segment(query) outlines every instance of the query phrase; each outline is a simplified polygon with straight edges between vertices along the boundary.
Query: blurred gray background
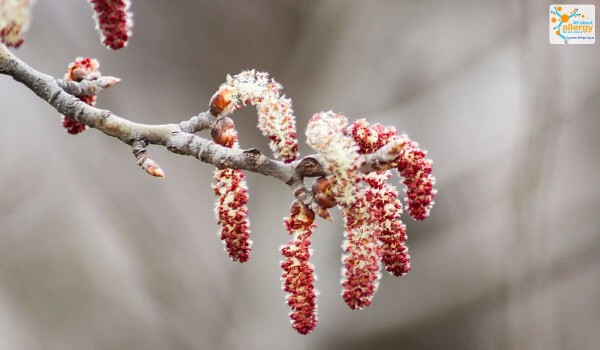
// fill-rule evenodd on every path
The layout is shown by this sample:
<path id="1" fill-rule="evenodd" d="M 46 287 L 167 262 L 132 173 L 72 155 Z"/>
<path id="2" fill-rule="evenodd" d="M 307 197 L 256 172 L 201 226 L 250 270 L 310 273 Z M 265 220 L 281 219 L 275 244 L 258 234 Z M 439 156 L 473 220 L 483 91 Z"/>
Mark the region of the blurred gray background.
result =
<path id="1" fill-rule="evenodd" d="M 278 247 L 289 240 L 281 222 L 292 198 L 284 184 L 249 173 L 251 223 L 254 247 L 248 264 L 230 263 L 216 234 L 218 228 L 213 216 L 212 167 L 154 146 L 149 150 L 168 175 L 159 181 L 138 168 L 129 147 L 92 129 L 74 138 L 64 132 L 57 112 L 7 76 L 0 77 L 0 349 L 596 349 L 600 347 L 600 89 L 600 45 L 549 45 L 548 40 L 548 1 L 273 1 L 133 1 L 135 32 L 127 49 L 112 53 L 100 45 L 88 4 L 83 0 L 38 1 L 25 45 L 15 53 L 39 71 L 62 77 L 68 63 L 80 54 L 99 58 L 103 74 L 123 78 L 122 84 L 99 95 L 98 106 L 141 123 L 176 123 L 207 109 L 208 100 L 227 74 L 250 68 L 268 71 L 282 83 L 293 102 L 301 131 L 313 113 L 331 109 L 344 113 L 352 120 L 363 117 L 404 130 L 430 152 L 439 190 L 430 219 L 417 223 L 405 215 L 414 270 L 402 279 L 384 276 L 371 307 L 361 311 L 349 311 L 339 294 L 342 227 L 338 212 L 333 224 L 320 221 L 313 242 L 319 297 L 319 326 L 310 336 L 300 336 L 291 329 L 281 288 Z M 256 118 L 250 109 L 234 114 L 243 147 L 268 151 L 267 142 L 255 128 Z M 301 153 L 311 153 L 302 140 Z"/>

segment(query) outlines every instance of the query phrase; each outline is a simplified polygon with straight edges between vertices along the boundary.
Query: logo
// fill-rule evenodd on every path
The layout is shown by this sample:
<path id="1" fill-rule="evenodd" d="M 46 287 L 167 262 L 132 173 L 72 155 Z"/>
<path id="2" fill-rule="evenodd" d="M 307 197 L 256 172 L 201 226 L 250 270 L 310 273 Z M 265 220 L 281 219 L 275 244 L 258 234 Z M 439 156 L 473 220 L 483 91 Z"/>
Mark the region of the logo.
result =
<path id="1" fill-rule="evenodd" d="M 549 42 L 552 44 L 595 44 L 595 5 L 551 5 L 549 17 Z"/>

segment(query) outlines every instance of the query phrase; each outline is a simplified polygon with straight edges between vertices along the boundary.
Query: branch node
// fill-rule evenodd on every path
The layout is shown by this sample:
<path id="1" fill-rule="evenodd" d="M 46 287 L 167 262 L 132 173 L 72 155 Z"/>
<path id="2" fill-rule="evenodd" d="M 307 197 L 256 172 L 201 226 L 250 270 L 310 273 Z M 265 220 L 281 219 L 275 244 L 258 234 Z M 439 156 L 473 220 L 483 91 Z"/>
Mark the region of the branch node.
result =
<path id="1" fill-rule="evenodd" d="M 221 169 L 232 168 L 232 164 L 226 159 L 221 159 L 217 168 Z"/>
<path id="2" fill-rule="evenodd" d="M 320 161 L 316 158 L 312 156 L 307 156 L 300 160 L 295 167 L 295 170 L 298 175 L 304 177 L 310 177 L 321 176 L 325 175 L 324 168 Z"/>
<path id="3" fill-rule="evenodd" d="M 100 117 L 103 119 L 107 119 L 113 115 L 113 113 L 111 111 L 107 110 L 102 110 L 100 113 Z"/>
<path id="4" fill-rule="evenodd" d="M 299 201 L 305 205 L 310 206 L 313 201 L 313 199 L 309 191 L 305 186 L 303 178 L 299 177 L 294 177 L 290 181 L 286 182 L 291 189 L 295 198 Z"/>
<path id="5" fill-rule="evenodd" d="M 190 118 L 189 120 L 181 122 L 179 125 L 182 131 L 191 134 L 207 129 L 211 128 L 215 123 L 215 118 L 208 112 L 204 112 Z"/>
<path id="6" fill-rule="evenodd" d="M 243 154 L 253 162 L 258 162 L 260 158 L 262 155 L 260 151 L 260 150 L 253 148 L 251 149 L 245 150 L 244 149 Z"/>
<path id="7" fill-rule="evenodd" d="M 243 153 L 246 154 L 251 155 L 255 155 L 260 156 L 261 154 L 260 150 L 259 150 L 255 148 L 250 148 L 252 149 L 244 150 Z"/>

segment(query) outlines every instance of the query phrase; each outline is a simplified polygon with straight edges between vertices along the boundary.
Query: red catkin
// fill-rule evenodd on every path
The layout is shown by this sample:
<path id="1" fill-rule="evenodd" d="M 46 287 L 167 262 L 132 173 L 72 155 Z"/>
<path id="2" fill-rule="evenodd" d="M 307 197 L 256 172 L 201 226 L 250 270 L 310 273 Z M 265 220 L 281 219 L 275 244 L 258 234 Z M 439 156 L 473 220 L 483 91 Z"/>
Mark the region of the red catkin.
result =
<path id="1" fill-rule="evenodd" d="M 107 47 L 113 50 L 121 49 L 127 45 L 128 40 L 131 35 L 132 21 L 132 15 L 128 10 L 130 6 L 130 0 L 88 0 L 92 6 L 95 13 L 94 17 L 97 25 L 97 29 L 100 34 L 102 43 Z"/>
<path id="2" fill-rule="evenodd" d="M 226 169 L 216 169 L 214 174 L 215 182 L 213 186 L 214 191 L 218 198 L 216 203 L 215 212 L 218 222 L 221 227 L 219 235 L 224 245 L 225 250 L 233 261 L 237 261 L 241 263 L 248 261 L 252 243 L 250 239 L 250 223 L 247 216 L 248 189 L 246 184 L 244 172 L 238 169 Z M 211 134 L 215 142 L 229 148 L 238 148 L 237 135 L 233 121 L 229 118 L 225 117 L 219 121 L 211 131 Z"/>
<path id="3" fill-rule="evenodd" d="M 311 255 L 310 238 L 316 225 L 313 224 L 314 214 L 310 209 L 296 201 L 292 206 L 290 217 L 284 218 L 284 225 L 292 238 L 288 244 L 280 249 L 285 261 L 280 262 L 283 270 L 282 278 L 284 291 L 288 293 L 286 298 L 291 310 L 289 315 L 292 326 L 298 333 L 305 335 L 309 333 L 317 326 L 317 292 L 314 286 L 315 282 L 314 267 L 309 261 Z"/>

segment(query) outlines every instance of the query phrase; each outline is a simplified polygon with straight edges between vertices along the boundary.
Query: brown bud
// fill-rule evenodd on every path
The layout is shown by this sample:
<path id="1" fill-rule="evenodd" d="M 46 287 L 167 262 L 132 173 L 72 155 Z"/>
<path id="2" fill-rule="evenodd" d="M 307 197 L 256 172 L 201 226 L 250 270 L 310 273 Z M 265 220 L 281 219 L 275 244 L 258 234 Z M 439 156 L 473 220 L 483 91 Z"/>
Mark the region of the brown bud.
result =
<path id="1" fill-rule="evenodd" d="M 147 168 L 146 169 L 147 173 L 148 173 L 153 176 L 157 177 L 161 177 L 161 178 L 165 177 L 164 171 L 160 168 L 158 164 L 154 162 Z"/>
<path id="2" fill-rule="evenodd" d="M 296 219 L 305 223 L 309 225 L 314 222 L 315 214 L 309 207 L 302 203 L 296 200 L 292 204 L 290 208 L 290 214 L 292 218 Z"/>
<path id="3" fill-rule="evenodd" d="M 326 209 L 319 206 L 318 207 L 317 215 L 327 221 L 332 222 L 333 222 L 333 220 L 330 214 L 327 209 Z"/>
<path id="4" fill-rule="evenodd" d="M 332 192 L 333 184 L 331 175 L 326 177 L 320 177 L 313 182 L 312 189 L 312 193 L 315 200 L 322 208 L 326 209 L 334 207 L 338 204 Z"/>
<path id="5" fill-rule="evenodd" d="M 218 121 L 211 131 L 211 136 L 215 142 L 226 147 L 231 147 L 236 139 L 235 125 L 232 119 L 228 117 L 224 117 Z"/>
<path id="6" fill-rule="evenodd" d="M 138 158 L 138 164 L 149 174 L 156 177 L 165 177 L 164 172 L 160 166 L 146 154 L 144 149 L 142 154 L 136 155 Z M 136 154 L 136 151 L 133 152 Z"/>
<path id="7" fill-rule="evenodd" d="M 209 107 L 210 107 L 210 111 L 213 115 L 218 116 L 227 108 L 230 103 L 232 103 L 231 92 L 230 90 L 224 89 L 223 91 L 219 90 L 211 99 Z"/>
<path id="8" fill-rule="evenodd" d="M 74 69 L 73 69 L 71 73 L 71 80 L 78 82 L 80 82 L 83 80 L 95 80 L 101 77 L 101 73 L 99 71 L 95 70 L 90 70 L 89 68 L 85 67 L 78 67 Z"/>
<path id="9" fill-rule="evenodd" d="M 71 73 L 71 80 L 78 82 L 79 82 L 85 79 L 88 73 L 88 69 L 82 67 L 78 67 L 74 69 L 73 69 Z"/>

